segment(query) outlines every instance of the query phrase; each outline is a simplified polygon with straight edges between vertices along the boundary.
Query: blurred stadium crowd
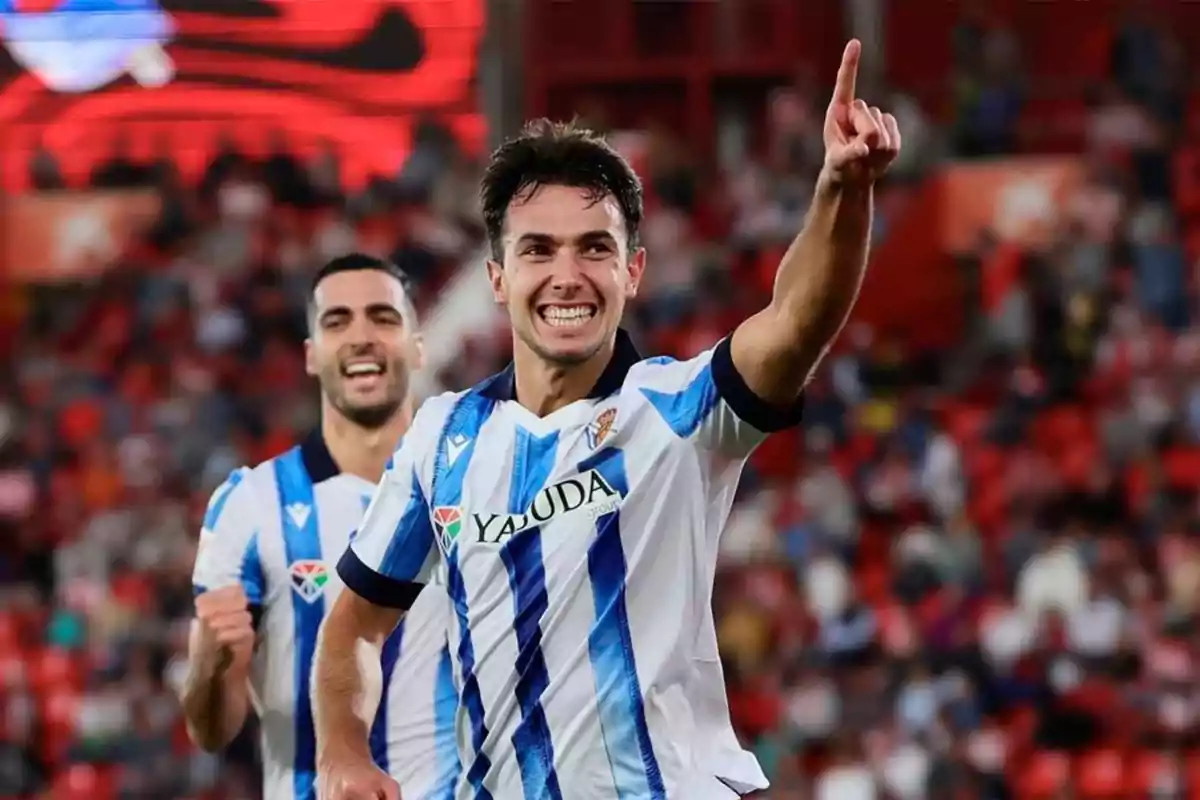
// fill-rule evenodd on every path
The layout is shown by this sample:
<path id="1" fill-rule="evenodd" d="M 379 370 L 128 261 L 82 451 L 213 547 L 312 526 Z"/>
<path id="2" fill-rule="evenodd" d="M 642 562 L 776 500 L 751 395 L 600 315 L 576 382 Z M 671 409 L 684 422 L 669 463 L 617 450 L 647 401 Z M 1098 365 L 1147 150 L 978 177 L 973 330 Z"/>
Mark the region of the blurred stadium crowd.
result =
<path id="1" fill-rule="evenodd" d="M 1200 251 L 1200 198 L 1193 195 L 1180 50 L 1160 27 L 1137 21 L 1112 32 L 1108 72 L 1080 118 L 1089 176 L 1068 200 L 1050 247 L 1031 249 L 989 235 L 960 260 L 974 287 L 967 335 L 952 352 L 916 352 L 891 335 L 853 324 L 812 384 L 805 429 L 773 437 L 755 457 L 725 535 L 715 603 L 734 723 L 772 778 L 771 800 L 888 798 L 1191 797 L 1200 792 L 1200 698 L 1193 678 L 1200 653 L 1200 341 L 1193 269 Z M 155 186 L 163 197 L 160 217 L 113 268 L 89 284 L 3 290 L 0 320 L 0 456 L 0 797 L 240 798 L 257 796 L 253 737 L 245 735 L 221 761 L 189 746 L 174 697 L 192 604 L 188 577 L 207 493 L 235 466 L 277 454 L 315 423 L 315 393 L 301 366 L 305 293 L 312 268 L 350 249 L 388 254 L 411 275 L 418 304 L 426 308 L 455 269 L 477 255 L 476 162 L 431 122 L 401 174 L 346 194 L 332 154 L 302 164 L 282 144 L 263 162 L 224 147 L 199 186 L 179 186 L 169 162 L 139 165 L 118 154 L 92 177 L 96 186 Z M 778 250 L 797 230 L 819 165 L 822 97 L 801 82 L 778 93 L 766 150 L 736 175 L 709 174 L 682 141 L 654 131 L 637 164 L 648 184 L 649 212 L 643 233 L 652 265 L 631 326 L 648 351 L 688 356 L 710 346 L 763 301 Z M 879 234 L 887 234 L 889 200 L 953 157 L 1005 156 L 1030 147 L 1021 36 L 1004 26 L 966 17 L 955 29 L 955 73 L 949 111 L 894 93 L 907 150 L 880 202 Z M 459 389 L 501 366 L 508 345 L 504 329 L 469 341 L 439 383 Z M 57 187 L 54 154 L 42 151 L 30 163 L 34 186 Z"/>

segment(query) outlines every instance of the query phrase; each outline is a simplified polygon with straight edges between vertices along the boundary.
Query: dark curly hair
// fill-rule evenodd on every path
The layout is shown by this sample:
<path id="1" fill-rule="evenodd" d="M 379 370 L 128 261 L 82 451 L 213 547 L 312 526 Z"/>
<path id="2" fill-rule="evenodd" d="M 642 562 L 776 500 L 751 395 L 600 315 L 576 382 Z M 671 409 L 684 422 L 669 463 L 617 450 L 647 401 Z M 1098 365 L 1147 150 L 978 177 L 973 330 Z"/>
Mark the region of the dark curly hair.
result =
<path id="1" fill-rule="evenodd" d="M 482 211 L 493 260 L 502 261 L 501 235 L 506 214 L 513 199 L 532 192 L 545 185 L 568 186 L 585 190 L 593 203 L 610 196 L 616 201 L 623 214 L 631 253 L 638 245 L 638 233 L 643 214 L 643 192 L 640 180 L 626 160 L 599 135 L 574 123 L 556 123 L 543 118 L 527 124 L 521 134 L 503 144 L 494 152 L 481 183 Z"/>

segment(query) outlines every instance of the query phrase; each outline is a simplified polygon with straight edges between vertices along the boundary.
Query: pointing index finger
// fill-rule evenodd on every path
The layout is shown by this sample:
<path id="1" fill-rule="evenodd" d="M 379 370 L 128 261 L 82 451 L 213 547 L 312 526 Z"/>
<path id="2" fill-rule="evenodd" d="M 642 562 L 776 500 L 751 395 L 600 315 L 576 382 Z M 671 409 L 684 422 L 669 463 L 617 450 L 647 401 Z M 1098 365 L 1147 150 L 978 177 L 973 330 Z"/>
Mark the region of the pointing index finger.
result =
<path id="1" fill-rule="evenodd" d="M 855 90 L 857 74 L 861 55 L 861 42 L 856 39 L 851 39 L 847 44 L 844 50 L 841 63 L 837 75 L 832 100 L 834 104 L 849 105 L 855 98 Z"/>

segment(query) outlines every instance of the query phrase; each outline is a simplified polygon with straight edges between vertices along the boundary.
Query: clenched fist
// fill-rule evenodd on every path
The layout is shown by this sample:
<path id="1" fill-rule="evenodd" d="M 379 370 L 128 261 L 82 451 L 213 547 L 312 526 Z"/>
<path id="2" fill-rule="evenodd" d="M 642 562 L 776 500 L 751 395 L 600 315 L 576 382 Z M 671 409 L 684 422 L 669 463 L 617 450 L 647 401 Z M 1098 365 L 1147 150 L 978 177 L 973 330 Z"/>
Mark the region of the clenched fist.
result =
<path id="1" fill-rule="evenodd" d="M 326 764 L 318 766 L 318 800 L 401 800 L 400 788 L 397 782 L 369 761 L 361 763 Z"/>
<path id="2" fill-rule="evenodd" d="M 894 116 L 866 103 L 856 97 L 856 82 L 862 47 L 858 40 L 851 40 L 845 48 L 824 125 L 825 169 L 834 180 L 852 185 L 869 186 L 883 174 L 899 154 L 901 147 L 901 136 Z"/>
<path id="3" fill-rule="evenodd" d="M 195 603 L 197 634 L 195 642 L 196 651 L 193 656 L 212 666 L 215 671 L 222 672 L 234 663 L 243 663 L 249 660 L 255 642 L 255 631 L 247 597 L 241 585 L 236 585 L 208 591 L 196 597 Z"/>

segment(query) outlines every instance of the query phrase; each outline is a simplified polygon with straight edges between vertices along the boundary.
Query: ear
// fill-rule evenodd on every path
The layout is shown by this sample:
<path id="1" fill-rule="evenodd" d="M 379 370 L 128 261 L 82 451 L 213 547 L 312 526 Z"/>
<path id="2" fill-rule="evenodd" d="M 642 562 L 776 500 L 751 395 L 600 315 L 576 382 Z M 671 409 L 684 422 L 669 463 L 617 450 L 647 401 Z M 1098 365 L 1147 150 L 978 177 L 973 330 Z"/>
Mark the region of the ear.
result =
<path id="1" fill-rule="evenodd" d="M 425 364 L 425 353 L 424 342 L 422 334 L 416 333 L 411 338 L 412 353 L 411 366 L 411 371 L 418 371 L 424 368 Z"/>
<path id="2" fill-rule="evenodd" d="M 307 375 L 312 376 L 317 376 L 319 371 L 316 364 L 314 346 L 311 338 L 306 338 L 304 342 L 304 347 L 305 369 Z"/>
<path id="3" fill-rule="evenodd" d="M 503 265 L 496 261 L 488 259 L 487 264 L 488 277 L 492 288 L 494 302 L 499 305 L 504 305 L 507 301 Z"/>
<path id="4" fill-rule="evenodd" d="M 626 297 L 631 298 L 636 297 L 644 273 L 646 262 L 646 252 L 644 248 L 638 248 L 629 260 L 628 265 L 628 278 L 626 288 Z"/>

